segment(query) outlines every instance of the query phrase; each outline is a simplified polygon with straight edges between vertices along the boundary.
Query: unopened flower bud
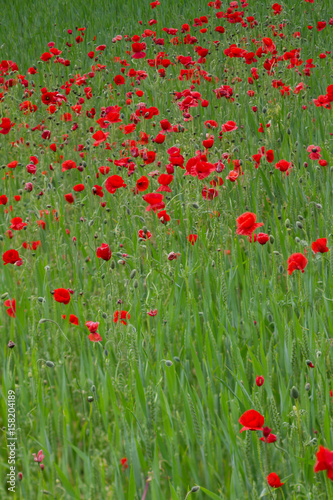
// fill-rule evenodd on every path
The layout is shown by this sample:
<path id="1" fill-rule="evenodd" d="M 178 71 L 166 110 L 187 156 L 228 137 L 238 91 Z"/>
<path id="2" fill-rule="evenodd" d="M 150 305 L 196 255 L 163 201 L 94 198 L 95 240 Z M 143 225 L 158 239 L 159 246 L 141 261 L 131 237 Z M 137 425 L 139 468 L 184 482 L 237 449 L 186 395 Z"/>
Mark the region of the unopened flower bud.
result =
<path id="1" fill-rule="evenodd" d="M 299 395 L 298 389 L 294 386 L 293 386 L 290 392 L 290 397 L 293 399 L 298 399 Z"/>

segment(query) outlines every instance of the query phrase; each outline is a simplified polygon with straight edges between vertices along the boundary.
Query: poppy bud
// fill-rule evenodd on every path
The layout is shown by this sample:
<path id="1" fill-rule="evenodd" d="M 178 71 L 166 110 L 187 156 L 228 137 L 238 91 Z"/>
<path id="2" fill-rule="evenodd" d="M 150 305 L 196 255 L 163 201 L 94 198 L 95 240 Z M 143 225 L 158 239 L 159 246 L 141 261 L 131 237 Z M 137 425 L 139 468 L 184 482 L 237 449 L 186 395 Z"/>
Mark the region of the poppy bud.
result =
<path id="1" fill-rule="evenodd" d="M 55 367 L 55 363 L 54 363 L 51 361 L 46 361 L 46 366 L 51 367 L 49 368 L 53 368 Z"/>
<path id="2" fill-rule="evenodd" d="M 274 244 L 275 240 L 274 236 L 272 235 L 270 235 L 269 238 L 270 243 L 273 244 Z"/>
<path id="3" fill-rule="evenodd" d="M 144 233 L 145 234 L 147 235 L 148 231 L 148 229 L 145 225 L 142 230 Z"/>
<path id="4" fill-rule="evenodd" d="M 8 344 L 8 348 L 10 348 L 11 349 L 15 347 L 15 344 L 11 339 Z"/>
<path id="5" fill-rule="evenodd" d="M 200 487 L 198 486 L 194 486 L 193 488 L 192 486 L 191 493 L 196 492 L 200 490 Z"/>
<path id="6" fill-rule="evenodd" d="M 296 243 L 300 243 L 300 238 L 299 237 L 295 237 L 295 241 Z"/>
<path id="7" fill-rule="evenodd" d="M 322 209 L 322 205 L 318 203 L 317 202 L 316 207 L 317 209 L 321 210 Z"/>
<path id="8" fill-rule="evenodd" d="M 139 285 L 138 280 L 135 280 L 133 283 L 133 287 L 136 288 L 138 288 Z"/>
<path id="9" fill-rule="evenodd" d="M 271 432 L 271 429 L 268 427 L 264 427 L 263 430 L 263 435 L 266 439 L 268 437 Z"/>
<path id="10" fill-rule="evenodd" d="M 102 313 L 102 315 L 103 319 L 107 319 L 107 314 L 106 313 Z"/>
<path id="11" fill-rule="evenodd" d="M 94 399 L 92 396 L 88 396 L 87 399 L 88 402 L 91 403 L 95 400 Z"/>
<path id="12" fill-rule="evenodd" d="M 267 108 L 264 107 L 262 110 L 262 111 L 265 115 L 267 112 Z"/>
<path id="13" fill-rule="evenodd" d="M 5 299 L 8 295 L 8 292 L 5 292 L 5 293 L 1 295 L 1 299 Z"/>
<path id="14" fill-rule="evenodd" d="M 199 209 L 197 208 L 199 208 L 199 204 L 198 203 L 194 203 L 192 204 L 193 208 Z"/>
<path id="15" fill-rule="evenodd" d="M 45 299 L 42 297 L 38 297 L 38 301 L 41 303 L 45 302 Z"/>
<path id="16" fill-rule="evenodd" d="M 106 357 L 108 356 L 108 352 L 105 348 L 104 353 Z"/>
<path id="17" fill-rule="evenodd" d="M 130 274 L 130 279 L 133 279 L 135 276 L 137 271 L 135 270 L 137 269 L 133 269 Z"/>
<path id="18" fill-rule="evenodd" d="M 115 269 L 115 262 L 116 261 L 112 260 L 110 265 L 111 267 L 111 269 Z"/>
<path id="19" fill-rule="evenodd" d="M 290 227 L 290 221 L 291 220 L 287 219 L 285 221 L 285 227 L 288 228 Z"/>
<path id="20" fill-rule="evenodd" d="M 44 470 L 44 464 L 42 463 L 40 463 L 40 466 L 41 470 Z"/>
<path id="21" fill-rule="evenodd" d="M 299 393 L 296 387 L 294 386 L 293 386 L 290 392 L 290 397 L 293 399 L 298 399 L 299 397 Z"/>
<path id="22" fill-rule="evenodd" d="M 281 264 L 278 269 L 281 274 L 283 274 L 284 270 L 283 266 Z"/>
<path id="23" fill-rule="evenodd" d="M 291 133 L 291 131 L 288 127 L 287 132 L 287 134 L 290 135 Z"/>
<path id="24" fill-rule="evenodd" d="M 166 360 L 165 363 L 166 366 L 171 367 L 173 365 L 172 361 L 168 360 Z"/>
<path id="25" fill-rule="evenodd" d="M 311 389 L 311 387 L 310 383 L 306 383 L 305 385 L 305 389 L 308 393 Z"/>
<path id="26" fill-rule="evenodd" d="M 23 478 L 23 476 L 22 472 L 19 472 L 18 474 L 18 478 L 21 482 Z"/>
<path id="27" fill-rule="evenodd" d="M 179 357 L 175 356 L 174 358 L 173 356 L 174 361 L 179 362 L 181 361 Z"/>

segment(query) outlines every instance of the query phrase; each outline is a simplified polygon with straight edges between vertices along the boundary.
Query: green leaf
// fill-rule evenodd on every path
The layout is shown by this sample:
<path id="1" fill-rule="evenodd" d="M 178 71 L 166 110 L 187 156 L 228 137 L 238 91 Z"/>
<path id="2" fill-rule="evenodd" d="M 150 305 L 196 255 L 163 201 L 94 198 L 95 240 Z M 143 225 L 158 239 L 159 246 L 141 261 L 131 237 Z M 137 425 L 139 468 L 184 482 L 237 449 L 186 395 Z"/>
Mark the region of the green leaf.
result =
<path id="1" fill-rule="evenodd" d="M 127 499 L 128 500 L 135 500 L 135 496 L 136 492 L 135 482 L 133 466 L 131 465 L 130 477 L 128 494 Z"/>
<path id="2" fill-rule="evenodd" d="M 63 486 L 68 494 L 72 497 L 74 498 L 78 498 L 70 482 L 66 476 L 60 468 L 56 463 L 53 463 L 54 466 L 58 474 Z"/>
<path id="3" fill-rule="evenodd" d="M 214 493 L 202 487 L 200 487 L 201 492 L 202 491 L 208 496 L 214 500 L 221 500 L 221 497 Z"/>

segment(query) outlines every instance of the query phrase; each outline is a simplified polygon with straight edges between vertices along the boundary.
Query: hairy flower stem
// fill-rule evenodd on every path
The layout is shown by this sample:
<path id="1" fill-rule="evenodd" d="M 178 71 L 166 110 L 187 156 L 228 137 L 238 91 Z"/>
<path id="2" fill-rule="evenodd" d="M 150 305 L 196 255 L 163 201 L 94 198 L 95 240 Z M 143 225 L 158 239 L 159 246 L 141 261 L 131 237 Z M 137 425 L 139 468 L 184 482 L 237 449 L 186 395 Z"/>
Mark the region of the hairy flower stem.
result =
<path id="1" fill-rule="evenodd" d="M 300 453 L 302 456 L 303 452 L 303 448 L 301 432 L 300 416 L 299 411 L 298 401 L 296 400 L 297 419 L 297 421 L 299 435 L 300 449 Z"/>
<path id="2" fill-rule="evenodd" d="M 264 482 L 265 485 L 267 482 L 267 480 L 265 476 L 262 464 L 261 456 L 260 451 L 260 442 L 259 437 L 256 433 L 257 441 L 257 445 L 259 461 L 261 471 Z M 270 490 L 268 490 L 269 492 L 270 497 L 274 499 L 274 498 Z"/>

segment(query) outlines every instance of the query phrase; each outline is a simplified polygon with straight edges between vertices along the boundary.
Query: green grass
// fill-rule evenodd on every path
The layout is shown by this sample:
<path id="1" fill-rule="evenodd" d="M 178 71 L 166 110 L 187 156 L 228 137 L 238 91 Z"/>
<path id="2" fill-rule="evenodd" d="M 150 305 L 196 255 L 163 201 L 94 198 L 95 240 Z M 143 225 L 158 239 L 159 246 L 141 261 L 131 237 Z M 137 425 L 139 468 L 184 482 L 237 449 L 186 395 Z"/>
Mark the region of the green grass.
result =
<path id="1" fill-rule="evenodd" d="M 16 481 L 16 494 L 8 492 L 4 472 L 0 484 L 1 498 L 40 499 L 48 495 L 54 498 L 141 500 L 148 484 L 146 500 L 183 500 L 194 485 L 201 486 L 188 499 L 310 499 L 332 499 L 333 487 L 325 472 L 313 473 L 319 444 L 333 450 L 332 347 L 333 311 L 333 249 L 332 110 L 315 107 L 312 102 L 333 83 L 332 54 L 321 60 L 319 54 L 332 48 L 332 27 L 309 31 L 306 27 L 331 18 L 330 1 L 282 3 L 282 16 L 271 17 L 271 2 L 254 2 L 245 11 L 259 21 L 252 31 L 217 18 L 206 2 L 165 1 L 153 11 L 147 2 L 39 2 L 14 0 L 3 7 L 0 35 L 1 57 L 18 63 L 19 71 L 37 91 L 29 98 L 18 84 L 10 89 L 0 104 L 0 118 L 9 116 L 15 125 L 8 135 L 0 135 L 1 168 L 0 193 L 8 196 L 8 205 L 0 207 L 1 256 L 7 249 L 18 249 L 23 266 L 2 265 L 0 270 L 1 452 L 2 471 L 8 472 L 7 391 L 16 390 L 16 474 L 22 471 L 23 481 Z M 217 162 L 224 152 L 241 161 L 244 173 L 235 184 L 225 178 L 233 166 L 226 161 L 218 196 L 209 202 L 200 195 L 216 173 L 201 181 L 176 166 L 170 194 L 163 193 L 170 221 L 164 226 L 139 195 L 133 193 L 138 178 L 158 168 L 162 174 L 168 161 L 167 149 L 177 144 L 186 161 L 197 153 L 207 132 L 215 135 L 214 147 L 208 151 L 208 161 Z M 162 27 L 179 28 L 187 21 L 200 46 L 211 48 L 203 68 L 220 82 L 201 80 L 194 89 L 210 102 L 209 107 L 189 108 L 194 120 L 185 122 L 172 94 L 189 88 L 192 82 L 178 79 L 181 67 L 176 58 L 179 54 L 198 59 L 192 45 L 172 45 Z M 223 54 L 232 42 L 249 50 L 256 50 L 250 39 L 272 37 L 279 55 L 301 46 L 302 69 L 310 57 L 316 65 L 309 78 L 287 68 L 289 61 L 280 61 L 274 77 L 262 68 L 266 56 L 251 65 Z M 102 106 L 119 105 L 126 125 L 139 102 L 158 107 L 160 115 L 138 124 L 135 133 L 125 137 L 116 124 L 109 127 L 111 150 L 93 146 L 91 125 L 96 132 Z M 131 155 L 121 143 L 128 138 L 138 141 L 140 130 L 155 138 L 162 118 L 185 127 L 184 133 L 169 133 L 161 146 L 150 141 L 146 149 L 157 151 L 156 162 L 145 166 L 137 157 L 134 175 L 108 161 Z M 73 86 L 67 102 L 53 115 L 48 115 L 39 89 L 57 90 L 72 77 L 90 72 L 93 62 L 86 53 L 103 43 L 108 46 L 97 61 L 107 67 L 82 86 Z M 112 43 L 113 36 L 142 34 L 152 17 L 159 22 L 149 28 L 166 40 L 164 48 L 147 39 L 147 59 L 131 60 L 129 42 Z M 271 240 L 264 247 L 236 234 L 236 219 L 246 211 L 254 212 Z M 240 432 L 239 417 L 249 408 L 259 411 L 278 440 L 270 445 L 257 441 L 262 432 Z M 115 57 L 126 58 L 132 68 L 145 70 L 149 76 L 139 84 L 116 87 L 113 80 L 122 67 Z M 92 194 L 94 184 L 102 185 L 110 174 L 121 175 L 128 187 L 100 198 Z M 71 62 L 70 67 L 38 61 L 51 40 Z M 164 79 L 146 63 L 160 51 L 166 52 L 171 62 Z M 287 273 L 289 255 L 306 250 L 308 262 L 305 272 Z M 257 170 L 251 158 L 262 146 L 274 150 L 275 160 L 270 166 L 263 158 Z M 57 303 L 51 293 L 57 287 L 75 290 L 68 305 Z M 216 98 L 213 91 L 224 83 L 233 87 L 235 102 Z M 28 225 L 9 239 L 6 233 L 13 217 L 21 217 Z M 98 321 L 102 343 L 90 342 L 86 321 Z M 326 168 L 309 159 L 308 145 L 320 145 Z M 331 252 L 314 255 L 310 243 L 325 236 Z M 70 206 L 63 197 L 79 182 L 87 187 Z M 92 86 L 93 97 L 83 103 L 80 117 L 71 108 L 84 96 L 84 86 Z M 285 485 L 277 491 L 267 486 L 266 475 L 275 471 Z M 113 258 L 107 262 L 96 258 L 96 248 L 108 242 Z M 194 18 L 210 14 L 207 34 L 192 27 Z M 84 170 L 61 171 L 61 162 L 69 159 L 86 164 Z M 294 162 L 288 178 L 274 166 L 281 158 Z M 24 116 L 18 105 L 25 99 L 37 105 L 37 112 Z M 217 139 L 223 123 L 233 119 L 239 128 Z M 117 309 L 130 312 L 127 326 L 112 321 Z M 285 38 L 273 37 L 270 24 L 277 26 L 286 18 Z M 292 89 L 288 97 L 272 86 L 272 79 L 280 79 Z M 4 301 L 16 298 L 16 318 L 7 316 Z M 31 154 L 39 158 L 35 176 L 25 171 Z M 45 456 L 43 472 L 32 458 L 41 448 Z M 52 139 L 41 140 L 41 131 L 30 130 L 43 122 Z M 83 43 L 75 44 L 76 27 L 87 27 Z M 143 89 L 144 97 L 132 96 L 133 103 L 126 104 L 126 92 Z M 152 234 L 151 240 L 141 241 L 137 234 L 145 226 Z M 251 66 L 257 67 L 260 79 L 248 85 Z M 36 251 L 22 248 L 22 242 L 41 241 Z M 109 175 L 96 177 L 99 166 L 110 166 Z M 149 193 L 158 189 L 157 178 L 149 177 Z M 216 131 L 205 128 L 205 120 L 217 120 Z M 296 95 L 292 91 L 300 81 L 309 86 Z M 73 122 L 60 121 L 63 112 L 72 112 Z M 78 316 L 79 326 L 68 324 L 69 313 Z M 293 385 L 299 390 L 297 402 L 289 396 Z M 12 172 L 6 165 L 14 159 L 20 163 Z M 39 73 L 27 76 L 27 69 L 35 64 Z M 94 121 L 85 115 L 93 107 L 97 110 Z M 222 36 L 213 30 L 220 24 L 227 29 Z M 255 384 L 257 374 L 265 378 L 262 388 Z M 198 234 L 196 245 L 189 244 L 189 234 Z M 181 254 L 175 261 L 167 260 L 171 251 Z M 25 182 L 33 182 L 33 192 L 24 191 Z M 147 316 L 147 311 L 157 308 L 156 317 Z M 16 343 L 13 349 L 6 347 L 10 339 Z M 57 153 L 47 146 L 57 142 Z M 264 134 L 257 132 L 261 122 L 265 128 Z M 301 40 L 290 36 L 300 30 Z M 17 148 L 9 143 L 22 138 Z M 84 158 L 76 150 L 82 143 Z M 45 220 L 45 231 L 36 221 Z M 128 469 L 120 464 L 127 457 Z M 20 203 L 13 199 L 20 192 Z M 246 95 L 253 88 L 255 96 Z"/>

